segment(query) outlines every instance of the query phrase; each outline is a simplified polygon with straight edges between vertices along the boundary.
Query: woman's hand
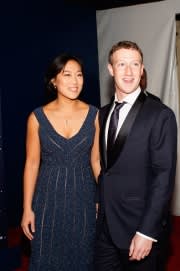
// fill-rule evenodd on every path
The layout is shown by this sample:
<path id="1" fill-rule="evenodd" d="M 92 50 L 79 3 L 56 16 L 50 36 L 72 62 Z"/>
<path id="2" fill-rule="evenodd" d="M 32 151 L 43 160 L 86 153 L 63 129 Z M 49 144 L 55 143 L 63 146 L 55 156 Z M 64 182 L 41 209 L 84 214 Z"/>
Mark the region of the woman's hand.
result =
<path id="1" fill-rule="evenodd" d="M 27 211 L 24 211 L 21 223 L 21 227 L 22 227 L 24 233 L 29 240 L 32 240 L 33 238 L 33 234 L 35 231 L 35 215 L 33 211 L 31 210 Z"/>

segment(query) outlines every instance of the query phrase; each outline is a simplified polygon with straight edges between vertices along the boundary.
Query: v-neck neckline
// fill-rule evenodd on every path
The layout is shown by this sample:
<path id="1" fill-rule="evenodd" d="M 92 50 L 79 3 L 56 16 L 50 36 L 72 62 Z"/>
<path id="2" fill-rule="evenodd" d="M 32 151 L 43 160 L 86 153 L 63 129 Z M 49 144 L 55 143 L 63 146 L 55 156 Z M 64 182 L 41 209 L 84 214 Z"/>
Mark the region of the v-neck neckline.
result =
<path id="1" fill-rule="evenodd" d="M 57 131 L 48 118 L 44 111 L 43 107 L 40 108 L 43 116 L 51 130 L 59 137 L 60 137 L 67 141 L 74 139 L 77 135 L 78 136 L 84 127 L 86 123 L 90 113 L 90 104 L 88 110 L 88 111 L 84 120 L 81 126 L 77 132 L 72 136 L 68 138 L 64 136 L 58 132 Z"/>

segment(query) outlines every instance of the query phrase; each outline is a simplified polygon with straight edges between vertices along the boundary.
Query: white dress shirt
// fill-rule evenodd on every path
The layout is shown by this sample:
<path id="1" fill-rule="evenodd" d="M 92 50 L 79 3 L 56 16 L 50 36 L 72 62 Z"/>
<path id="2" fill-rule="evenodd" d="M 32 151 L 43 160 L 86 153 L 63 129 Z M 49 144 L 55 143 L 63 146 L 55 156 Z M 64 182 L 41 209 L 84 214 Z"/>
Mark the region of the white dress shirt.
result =
<path id="1" fill-rule="evenodd" d="M 139 95 L 141 91 L 140 86 L 137 90 L 127 95 L 122 101 L 118 101 L 117 96 L 115 93 L 115 98 L 114 103 L 109 113 L 109 115 L 107 119 L 105 131 L 105 136 L 106 144 L 107 146 L 108 127 L 109 129 L 110 118 L 115 106 L 115 102 L 119 102 L 120 103 L 125 102 L 125 103 L 121 109 L 119 111 L 120 116 L 119 119 L 116 133 L 116 137 L 120 130 L 120 127 L 121 129 L 123 123 L 127 116 L 132 106 L 136 100 Z"/>
<path id="2" fill-rule="evenodd" d="M 127 95 L 123 100 L 119 101 L 116 94 L 115 93 L 115 98 L 114 103 L 109 113 L 109 115 L 106 122 L 105 132 L 106 148 L 107 146 L 108 128 L 109 128 L 110 118 L 115 106 L 115 102 L 119 102 L 120 103 L 125 102 L 125 103 L 121 109 L 120 107 L 119 113 L 120 117 L 119 117 L 117 129 L 116 134 L 116 138 L 118 134 L 129 112 L 131 108 L 135 102 L 141 91 L 140 87 L 138 87 L 135 91 Z M 141 233 L 139 232 L 135 232 L 139 235 L 147 239 L 151 240 L 155 242 L 157 242 L 157 240 Z"/>

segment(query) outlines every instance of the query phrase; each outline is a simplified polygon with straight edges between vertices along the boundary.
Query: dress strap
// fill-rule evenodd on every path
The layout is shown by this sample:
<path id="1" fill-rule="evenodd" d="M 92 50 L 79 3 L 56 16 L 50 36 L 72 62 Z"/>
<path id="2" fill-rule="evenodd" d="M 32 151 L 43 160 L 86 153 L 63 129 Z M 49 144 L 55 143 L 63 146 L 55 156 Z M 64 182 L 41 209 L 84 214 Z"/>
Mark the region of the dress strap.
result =
<path id="1" fill-rule="evenodd" d="M 37 107 L 39 108 L 36 108 L 33 112 L 35 116 L 39 123 L 40 124 L 44 124 L 42 123 L 46 120 L 44 120 L 43 112 L 42 109 L 43 111 L 42 107 Z"/>

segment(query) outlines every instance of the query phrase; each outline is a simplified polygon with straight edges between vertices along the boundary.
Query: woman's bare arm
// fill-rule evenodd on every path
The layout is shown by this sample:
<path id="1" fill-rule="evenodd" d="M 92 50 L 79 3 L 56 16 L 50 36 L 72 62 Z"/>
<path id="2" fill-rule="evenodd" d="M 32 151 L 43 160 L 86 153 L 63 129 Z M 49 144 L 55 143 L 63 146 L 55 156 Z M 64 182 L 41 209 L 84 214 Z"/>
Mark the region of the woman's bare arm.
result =
<path id="1" fill-rule="evenodd" d="M 36 183 L 38 171 L 39 171 L 40 157 L 40 145 L 38 131 L 39 127 L 38 122 L 33 112 L 31 114 L 28 119 L 27 126 L 26 149 L 26 159 L 24 171 L 24 182 L 23 193 L 24 191 L 23 210 L 24 208 L 23 215 L 21 225 L 26 236 L 32 241 L 33 235 L 32 233 L 35 231 L 35 218 L 34 213 L 32 209 L 32 201 Z"/>

